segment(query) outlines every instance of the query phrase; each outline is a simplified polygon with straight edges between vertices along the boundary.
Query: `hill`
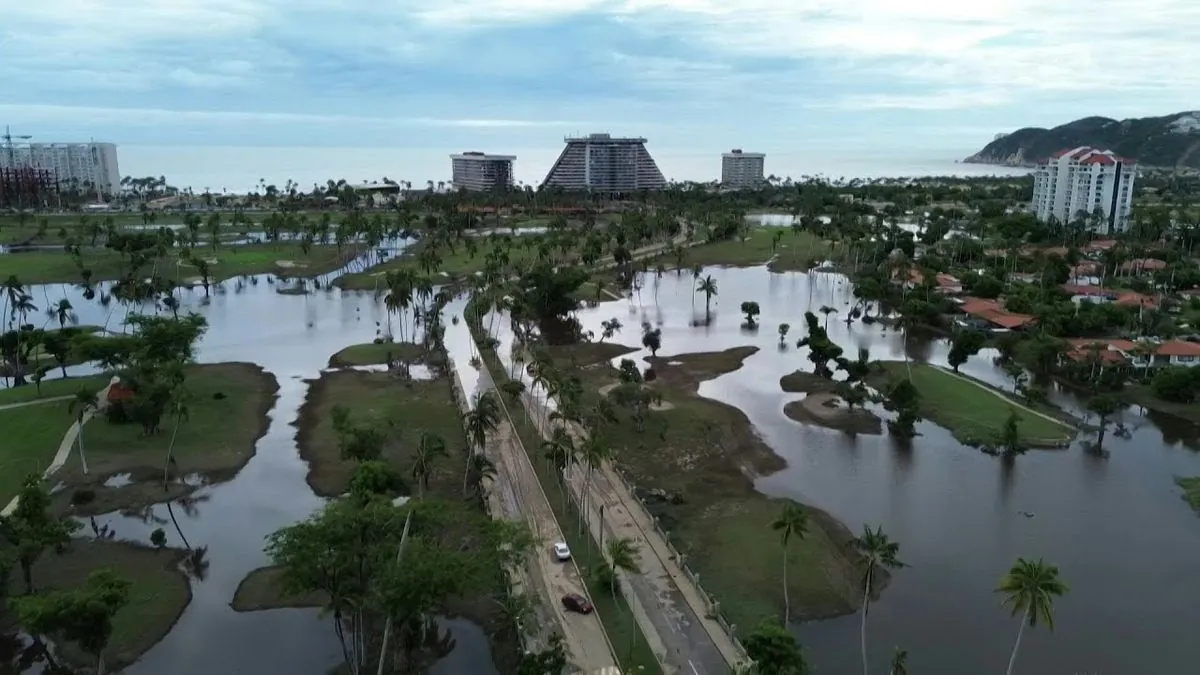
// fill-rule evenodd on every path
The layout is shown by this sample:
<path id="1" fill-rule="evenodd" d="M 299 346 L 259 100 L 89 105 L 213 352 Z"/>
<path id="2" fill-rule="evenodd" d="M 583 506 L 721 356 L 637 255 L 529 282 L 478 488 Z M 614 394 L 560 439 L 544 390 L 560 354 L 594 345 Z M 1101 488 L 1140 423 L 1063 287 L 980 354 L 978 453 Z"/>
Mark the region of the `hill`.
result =
<path id="1" fill-rule="evenodd" d="M 1034 164 L 1060 150 L 1081 146 L 1088 146 L 1110 150 L 1121 156 L 1132 158 L 1143 165 L 1172 168 L 1181 167 L 1200 168 L 1200 110 L 1158 117 L 1118 120 L 1097 116 L 1084 118 L 1049 129 L 1034 127 L 1023 128 L 994 140 L 977 153 L 963 160 L 969 163 L 1003 164 L 1021 166 Z"/>

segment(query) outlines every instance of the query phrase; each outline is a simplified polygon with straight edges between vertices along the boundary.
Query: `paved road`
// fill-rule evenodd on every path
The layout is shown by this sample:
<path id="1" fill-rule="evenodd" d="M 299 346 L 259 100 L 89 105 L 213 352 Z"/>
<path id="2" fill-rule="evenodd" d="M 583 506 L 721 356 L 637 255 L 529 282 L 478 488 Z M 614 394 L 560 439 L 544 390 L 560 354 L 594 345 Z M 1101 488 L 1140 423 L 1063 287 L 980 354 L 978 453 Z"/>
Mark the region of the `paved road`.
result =
<path id="1" fill-rule="evenodd" d="M 594 615 L 584 616 L 564 611 L 560 598 L 567 593 L 588 594 L 574 562 L 560 563 L 553 556 L 550 548 L 553 543 L 564 539 L 547 496 L 543 490 L 528 456 L 519 444 L 514 429 L 505 418 L 488 439 L 487 453 L 496 465 L 497 477 L 491 488 L 491 497 L 508 519 L 527 521 L 537 541 L 527 572 L 528 586 L 541 597 L 539 620 L 559 627 L 573 667 L 588 674 L 616 664 L 609 640 L 598 618 Z M 495 391 L 494 384 L 485 369 L 481 374 L 480 387 L 486 391 Z"/>

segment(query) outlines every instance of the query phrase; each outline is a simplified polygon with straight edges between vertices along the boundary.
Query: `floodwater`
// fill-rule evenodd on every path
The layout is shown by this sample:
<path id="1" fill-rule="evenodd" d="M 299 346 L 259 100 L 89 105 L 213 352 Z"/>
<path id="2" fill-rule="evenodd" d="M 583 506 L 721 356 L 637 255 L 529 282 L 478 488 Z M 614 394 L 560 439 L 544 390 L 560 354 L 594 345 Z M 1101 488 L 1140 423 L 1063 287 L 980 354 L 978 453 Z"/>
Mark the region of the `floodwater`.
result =
<path id="1" fill-rule="evenodd" d="M 837 274 L 772 274 L 761 268 L 704 270 L 719 282 L 712 326 L 691 327 L 705 305 L 690 275 L 647 276 L 639 299 L 607 302 L 579 313 L 585 328 L 600 332 L 600 321 L 616 316 L 626 325 L 616 340 L 639 347 L 641 321 L 662 326 L 663 356 L 749 345 L 761 347 L 739 370 L 703 384 L 700 393 L 743 409 L 767 443 L 788 462 L 788 469 L 759 480 L 759 490 L 823 507 L 857 531 L 866 523 L 880 526 L 901 545 L 901 557 L 910 567 L 900 570 L 870 614 L 869 647 L 874 670 L 883 670 L 895 645 L 908 649 L 913 673 L 957 675 L 1003 669 L 1017 628 L 992 589 L 1018 556 L 1043 558 L 1059 566 L 1072 591 L 1057 604 L 1056 631 L 1026 630 L 1019 662 L 1021 672 L 1188 673 L 1200 652 L 1184 634 L 1200 597 L 1200 577 L 1192 571 L 1200 552 L 1200 522 L 1178 495 L 1172 476 L 1200 474 L 1200 437 L 1195 426 L 1134 410 L 1122 414 L 1131 438 L 1107 437 L 1108 459 L 1096 458 L 1075 446 L 1061 451 L 1031 451 L 1011 466 L 960 444 L 937 426 L 924 422 L 911 449 L 900 449 L 886 436 L 852 436 L 787 420 L 781 409 L 796 396 L 779 390 L 778 377 L 810 363 L 794 344 L 804 333 L 803 311 L 828 305 L 841 311 L 828 322 L 831 336 L 852 356 L 859 346 L 870 347 L 872 359 L 900 359 L 905 352 L 901 334 L 856 322 L 848 328 L 839 319 L 849 310 L 850 284 Z M 193 585 L 194 599 L 173 631 L 126 672 L 135 675 L 163 673 L 278 672 L 319 675 L 341 659 L 330 621 L 314 610 L 289 609 L 239 614 L 228 607 L 237 584 L 249 571 L 266 563 L 263 538 L 278 528 L 305 518 L 323 505 L 305 484 L 306 465 L 298 457 L 293 424 L 311 378 L 317 377 L 330 355 L 347 345 L 370 341 L 388 319 L 374 294 L 323 288 L 308 295 L 280 295 L 266 278 L 226 281 L 209 301 L 200 289 L 183 292 L 183 309 L 204 313 L 210 327 L 199 348 L 200 362 L 247 361 L 258 363 L 279 378 L 279 397 L 256 455 L 232 481 L 200 489 L 194 507 L 173 510 L 191 546 L 208 546 L 209 573 Z M 819 673 L 847 673 L 858 669 L 858 615 L 798 626 L 797 631 Z M 494 672 L 480 627 L 448 619 L 458 647 L 433 670 L 438 675 Z M 125 308 L 85 301 L 77 288 L 64 284 L 32 289 L 37 304 L 68 297 L 82 322 L 119 330 Z M 446 343 L 468 395 L 477 389 L 469 333 L 460 318 L 466 300 L 460 297 L 446 309 Z M 147 540 L 151 530 L 164 526 L 171 546 L 183 545 L 171 525 L 114 515 L 103 519 L 120 537 Z M 1008 382 L 984 352 L 964 365 L 963 372 L 1002 386 Z M 911 359 L 945 363 L 946 345 L 910 339 L 906 348 Z M 744 331 L 737 306 L 750 299 L 762 305 L 759 331 Z M 1054 391 L 1051 398 L 1070 410 L 1083 407 L 1070 393 Z M 787 350 L 779 352 L 776 325 L 791 324 Z M 170 518 L 161 505 L 151 517 Z"/>
<path id="2" fill-rule="evenodd" d="M 1071 592 L 1056 604 L 1056 630 L 1026 630 L 1018 662 L 1022 673 L 1164 673 L 1193 671 L 1200 649 L 1186 632 L 1200 601 L 1200 577 L 1194 570 L 1200 555 L 1200 521 L 1181 498 L 1172 476 L 1200 474 L 1200 428 L 1168 417 L 1127 410 L 1118 419 L 1134 432 L 1129 439 L 1106 436 L 1107 460 L 1085 453 L 1078 444 L 1059 451 L 1031 451 L 1012 465 L 956 442 L 949 433 L 926 421 L 910 449 L 900 449 L 888 436 L 852 436 L 791 421 L 782 412 L 784 404 L 803 395 L 782 393 L 778 377 L 811 364 L 795 343 L 804 333 L 803 311 L 827 305 L 839 310 L 828 322 L 830 336 L 852 357 L 860 346 L 869 348 L 873 359 L 903 359 L 904 337 L 880 327 L 837 321 L 851 309 L 851 284 L 836 274 L 771 273 L 760 268 L 705 268 L 719 283 L 712 326 L 690 326 L 705 311 L 703 294 L 692 298 L 692 275 L 645 275 L 639 300 L 614 301 L 580 312 L 584 328 L 600 333 L 600 322 L 616 316 L 625 326 L 617 341 L 640 348 L 640 324 L 645 320 L 663 328 L 661 357 L 754 344 L 761 348 L 738 370 L 703 384 L 699 393 L 742 409 L 768 444 L 789 463 L 786 469 L 757 482 L 764 494 L 789 497 L 826 509 L 858 533 L 864 524 L 879 525 L 900 545 L 901 560 L 907 563 L 871 610 L 868 628 L 869 657 L 876 672 L 885 669 L 896 645 L 909 650 L 911 672 L 945 675 L 998 671 L 1005 667 L 1019 623 L 1002 606 L 994 588 L 1017 557 L 1042 558 L 1058 566 Z M 797 631 L 818 673 L 854 673 L 859 667 L 859 615 L 801 625 Z M 1012 387 L 986 352 L 973 357 L 961 371 L 997 385 Z M 947 344 L 911 339 L 907 347 L 910 358 L 946 365 Z M 757 332 L 744 331 L 738 306 L 745 301 L 757 301 L 762 309 Z M 1068 393 L 1053 391 L 1051 400 L 1077 412 L 1083 403 Z M 790 323 L 787 350 L 779 351 L 777 325 Z"/>
<path id="3" fill-rule="evenodd" d="M 323 675 L 343 659 L 331 621 L 314 609 L 283 609 L 240 614 L 229 607 L 238 583 L 253 569 L 269 563 L 263 549 L 268 534 L 317 512 L 324 503 L 306 484 L 307 465 L 299 458 L 293 426 L 311 380 L 318 377 L 332 354 L 349 345 L 371 341 L 388 323 L 381 299 L 370 293 L 326 288 L 337 272 L 321 278 L 322 289 L 306 295 L 286 295 L 275 292 L 282 283 L 265 276 L 229 280 L 215 288 L 209 300 L 200 288 L 182 291 L 180 312 L 195 311 L 207 317 L 209 327 L 198 348 L 199 363 L 241 361 L 257 363 L 278 378 L 279 390 L 266 435 L 258 441 L 255 455 L 233 480 L 198 489 L 187 508 L 177 502 L 172 509 L 184 537 L 192 547 L 206 546 L 209 565 L 203 580 L 192 580 L 193 599 L 169 635 L 123 672 L 133 675 L 285 672 L 300 675 Z M 441 624 L 453 632 L 457 647 L 433 668 L 436 675 L 495 673 L 487 638 L 481 627 L 462 619 L 444 619 Z M 80 290 L 68 283 L 33 287 L 30 291 L 37 305 L 68 297 L 81 324 L 103 325 L 118 332 L 128 309 L 115 301 L 106 306 L 84 299 Z M 169 546 L 185 546 L 163 503 L 135 516 L 112 514 L 96 518 L 98 525 L 111 527 L 118 538 L 147 542 L 153 529 L 164 528 Z M 469 337 L 464 323 L 452 328 L 449 317 L 461 314 L 467 300 L 460 298 L 446 307 L 447 346 L 464 364 L 469 358 Z M 67 369 L 72 376 L 94 371 L 88 365 Z M 360 260 L 347 267 L 353 272 L 370 261 Z M 152 303 L 132 310 L 153 313 Z M 401 247 L 408 242 L 390 242 L 390 247 Z M 108 287 L 101 284 L 97 297 Z"/>

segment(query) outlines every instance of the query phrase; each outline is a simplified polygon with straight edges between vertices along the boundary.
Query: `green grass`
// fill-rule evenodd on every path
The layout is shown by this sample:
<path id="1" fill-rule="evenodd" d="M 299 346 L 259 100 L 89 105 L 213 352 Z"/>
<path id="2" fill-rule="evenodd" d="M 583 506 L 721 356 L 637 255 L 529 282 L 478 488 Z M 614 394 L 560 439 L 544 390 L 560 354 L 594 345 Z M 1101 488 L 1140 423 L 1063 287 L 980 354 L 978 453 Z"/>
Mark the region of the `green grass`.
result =
<path id="1" fill-rule="evenodd" d="M 185 386 L 190 396 L 187 419 L 179 425 L 174 447 L 177 474 L 200 472 L 222 477 L 230 475 L 240 468 L 253 456 L 257 439 L 265 433 L 269 420 L 267 414 L 273 405 L 278 386 L 275 377 L 256 365 L 245 363 L 221 363 L 190 366 L 187 371 Z M 175 417 L 165 414 L 158 434 L 144 435 L 139 424 L 130 423 L 118 424 L 108 422 L 101 414 L 84 427 L 85 450 L 91 472 L 89 476 L 82 475 L 77 456 L 73 454 L 58 475 L 67 485 L 94 484 L 113 474 L 128 473 L 160 477 L 165 460 L 165 451 L 175 427 Z M 59 430 L 60 437 L 66 425 Z"/>
<path id="2" fill-rule="evenodd" d="M 745 241 L 738 239 L 696 245 L 688 249 L 684 258 L 684 265 L 690 267 L 697 264 L 704 265 L 753 266 L 763 264 L 774 257 L 769 269 L 777 272 L 809 269 L 814 260 L 820 261 L 829 253 L 829 246 L 808 232 L 793 233 L 785 228 L 771 228 L 757 227 L 751 229 Z M 673 256 L 663 256 L 663 264 L 674 264 Z M 783 233 L 777 245 L 773 240 L 776 232 Z"/>
<path id="3" fill-rule="evenodd" d="M 419 359 L 423 351 L 422 346 L 407 342 L 385 342 L 352 345 L 341 350 L 332 356 L 329 361 L 329 367 L 339 367 L 386 364 L 390 361 L 403 360 L 414 362 Z"/>
<path id="4" fill-rule="evenodd" d="M 97 391 L 107 385 L 111 376 L 105 375 L 46 380 L 41 383 L 40 391 L 33 383 L 17 387 L 0 389 L 0 406 L 8 404 L 65 396 L 70 396 L 75 394 L 81 386 L 92 391 Z"/>
<path id="5" fill-rule="evenodd" d="M 347 258 L 358 251 L 358 247 L 346 247 L 341 255 L 333 245 L 313 245 L 306 255 L 298 243 L 280 243 L 219 246 L 215 251 L 210 247 L 197 247 L 193 252 L 194 257 L 217 261 L 210 264 L 211 280 L 217 281 L 248 274 L 274 273 L 283 276 L 315 276 L 341 267 Z M 0 255 L 0 279 L 14 274 L 23 284 L 79 282 L 81 274 L 72 257 L 63 251 L 36 251 L 27 253 Z M 121 276 L 125 268 L 117 252 L 103 248 L 84 248 L 81 253 L 83 267 L 92 270 L 92 281 L 115 280 Z M 180 264 L 177 250 L 170 250 L 166 256 L 157 260 L 154 269 L 163 277 L 171 280 L 198 279 L 199 275 L 195 267 Z M 281 261 L 295 261 L 296 267 L 282 267 L 276 264 Z M 148 265 L 142 269 L 149 276 L 152 266 Z"/>
<path id="6" fill-rule="evenodd" d="M 1130 384 L 1120 394 L 1121 398 L 1131 403 L 1188 420 L 1193 422 L 1200 423 L 1200 402 L 1181 403 L 1164 400 L 1155 395 L 1152 386 L 1143 384 Z"/>
<path id="7" fill-rule="evenodd" d="M 108 568 L 132 583 L 128 604 L 114 616 L 112 634 L 105 656 L 107 672 L 115 672 L 132 663 L 167 634 L 190 601 L 191 591 L 187 578 L 178 568 L 183 552 L 173 549 L 156 550 L 124 542 L 75 539 L 60 556 L 48 551 L 35 565 L 33 574 L 35 586 L 43 590 L 63 590 L 81 586 L 91 572 Z M 78 666 L 95 667 L 95 660 L 73 644 L 58 644 L 67 661 Z M 12 592 L 23 592 L 19 574 L 13 574 Z"/>
<path id="8" fill-rule="evenodd" d="M 474 238 L 475 246 L 473 251 L 463 242 L 457 242 L 452 250 L 444 246 L 439 251 L 441 261 L 434 273 L 435 278 L 443 275 L 452 279 L 460 279 L 484 270 L 487 255 L 504 241 L 510 241 L 508 248 L 509 259 L 514 265 L 534 259 L 537 250 L 536 243 L 541 239 L 536 235 L 514 237 L 509 240 L 501 235 Z M 430 239 L 423 239 L 398 256 L 366 271 L 344 275 L 335 282 L 340 287 L 352 290 L 368 290 L 377 288 L 386 272 L 402 269 L 420 270 L 419 255 Z"/>
<path id="9" fill-rule="evenodd" d="M 320 593 L 312 593 L 295 596 L 289 596 L 281 592 L 279 580 L 282 568 L 274 566 L 265 566 L 252 571 L 239 583 L 230 606 L 236 611 L 243 612 L 285 608 L 312 608 L 325 606 L 328 601 L 327 595 Z"/>
<path id="10" fill-rule="evenodd" d="M 1183 499 L 1195 510 L 1200 514 L 1200 477 L 1186 477 L 1178 476 L 1174 478 L 1176 483 L 1183 491 Z"/>
<path id="11" fill-rule="evenodd" d="M 1066 423 L 1043 417 L 1015 402 L 1006 395 L 962 375 L 955 375 L 932 365 L 912 363 L 911 368 L 912 382 L 920 394 L 920 415 L 951 431 L 958 440 L 965 443 L 992 443 L 998 437 L 1012 412 L 1018 415 L 1020 436 L 1030 444 L 1044 446 L 1057 446 L 1068 442 L 1075 436 L 1075 429 Z M 908 370 L 903 362 L 888 361 L 879 363 L 887 374 L 894 378 L 907 376 Z M 878 387 L 884 385 L 876 375 L 874 384 Z"/>
<path id="12" fill-rule="evenodd" d="M 51 462 L 64 435 L 74 419 L 71 413 L 69 399 L 51 402 L 0 411 L 0 427 L 3 431 L 4 441 L 0 445 L 0 489 L 0 509 L 18 493 L 21 484 L 29 474 L 40 475 Z"/>
<path id="13" fill-rule="evenodd" d="M 349 408 L 355 420 L 371 416 L 382 422 L 389 422 L 395 426 L 381 456 L 407 478 L 410 474 L 420 433 L 426 432 L 442 436 L 451 458 L 435 463 L 429 487 L 449 490 L 451 485 L 458 485 L 455 494 L 461 496 L 462 464 L 465 460 L 466 441 L 458 408 L 451 398 L 446 379 L 403 381 L 391 374 L 353 371 L 325 373 L 311 385 L 308 396 L 300 411 L 298 441 L 301 455 L 309 464 L 308 483 L 321 496 L 340 496 L 347 488 L 356 462 L 342 458 L 332 423 L 332 409 L 337 403 Z"/>

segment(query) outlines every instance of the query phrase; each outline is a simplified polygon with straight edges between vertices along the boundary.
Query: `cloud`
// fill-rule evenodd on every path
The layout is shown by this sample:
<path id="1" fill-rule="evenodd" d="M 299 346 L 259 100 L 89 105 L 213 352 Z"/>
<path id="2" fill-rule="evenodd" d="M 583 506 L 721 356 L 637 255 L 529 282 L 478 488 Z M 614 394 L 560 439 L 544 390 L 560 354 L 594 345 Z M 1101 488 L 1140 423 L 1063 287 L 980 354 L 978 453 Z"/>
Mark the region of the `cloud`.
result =
<path id="1" fill-rule="evenodd" d="M 983 90 L 937 90 L 922 94 L 865 94 L 844 96 L 828 102 L 808 104 L 808 108 L 860 111 L 894 110 L 937 111 L 971 109 L 997 106 L 1012 102 L 1009 97 L 1000 92 Z"/>

